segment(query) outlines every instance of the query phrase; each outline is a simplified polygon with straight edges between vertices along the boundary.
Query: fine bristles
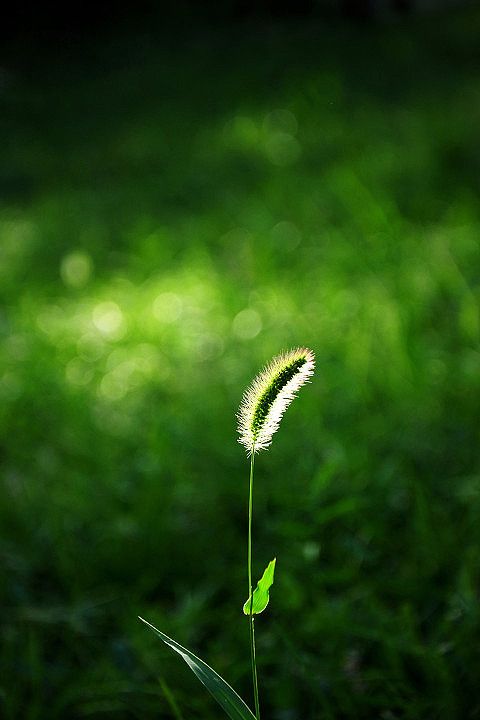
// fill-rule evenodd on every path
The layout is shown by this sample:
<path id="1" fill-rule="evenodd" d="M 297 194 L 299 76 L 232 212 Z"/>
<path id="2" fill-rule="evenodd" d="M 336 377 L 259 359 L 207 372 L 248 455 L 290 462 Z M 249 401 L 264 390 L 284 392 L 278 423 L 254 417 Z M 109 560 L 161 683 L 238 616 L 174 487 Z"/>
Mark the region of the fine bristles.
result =
<path id="1" fill-rule="evenodd" d="M 312 351 L 306 348 L 297 348 L 274 357 L 256 377 L 244 394 L 237 416 L 238 422 L 239 442 L 245 446 L 249 455 L 269 447 L 273 435 L 278 428 L 282 417 L 285 411 L 295 397 L 298 391 L 308 380 L 314 372 L 314 355 Z"/>

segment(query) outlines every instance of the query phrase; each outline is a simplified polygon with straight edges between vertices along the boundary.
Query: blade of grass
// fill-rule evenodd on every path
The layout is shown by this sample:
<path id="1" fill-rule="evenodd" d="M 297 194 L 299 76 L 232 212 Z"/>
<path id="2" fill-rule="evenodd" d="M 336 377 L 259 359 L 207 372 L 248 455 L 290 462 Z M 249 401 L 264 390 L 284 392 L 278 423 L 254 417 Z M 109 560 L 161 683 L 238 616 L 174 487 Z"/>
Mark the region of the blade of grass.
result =
<path id="1" fill-rule="evenodd" d="M 225 680 L 208 665 L 188 650 L 160 631 L 143 618 L 138 618 L 154 631 L 163 641 L 168 646 L 180 655 L 197 677 L 206 687 L 218 703 L 232 720 L 255 720 L 255 716 L 241 698 Z"/>
<path id="2" fill-rule="evenodd" d="M 176 720 L 184 720 L 183 716 L 180 710 L 173 694 L 165 680 L 161 676 L 159 679 L 159 683 L 166 700 Z"/>

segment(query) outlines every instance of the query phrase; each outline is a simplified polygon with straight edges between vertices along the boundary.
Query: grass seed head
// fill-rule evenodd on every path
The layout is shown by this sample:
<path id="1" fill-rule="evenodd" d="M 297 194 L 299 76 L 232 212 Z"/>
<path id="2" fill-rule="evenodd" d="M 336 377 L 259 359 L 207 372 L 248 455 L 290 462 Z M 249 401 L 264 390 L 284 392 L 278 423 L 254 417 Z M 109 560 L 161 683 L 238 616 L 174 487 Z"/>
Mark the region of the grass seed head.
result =
<path id="1" fill-rule="evenodd" d="M 238 422 L 239 442 L 245 446 L 249 455 L 269 447 L 273 435 L 278 428 L 282 417 L 286 409 L 295 397 L 298 391 L 308 380 L 314 372 L 314 355 L 312 351 L 306 348 L 297 348 L 274 357 L 255 378 L 244 394 L 237 416 Z"/>

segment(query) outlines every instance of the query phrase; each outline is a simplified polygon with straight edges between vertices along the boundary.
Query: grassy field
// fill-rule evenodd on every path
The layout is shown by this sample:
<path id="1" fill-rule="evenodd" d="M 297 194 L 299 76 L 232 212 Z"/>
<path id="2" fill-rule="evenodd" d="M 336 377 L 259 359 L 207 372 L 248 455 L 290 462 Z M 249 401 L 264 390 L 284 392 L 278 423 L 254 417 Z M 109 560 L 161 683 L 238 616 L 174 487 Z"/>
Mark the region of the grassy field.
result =
<path id="1" fill-rule="evenodd" d="M 236 438 L 235 413 L 247 383 L 268 359 L 282 349 L 306 343 L 317 355 L 316 378 L 289 410 L 269 452 L 258 457 L 255 496 L 255 577 L 275 554 L 278 566 L 269 609 L 256 623 L 263 716 L 272 720 L 461 720 L 480 717 L 480 475 L 479 456 L 480 328 L 480 74 L 480 11 L 472 11 L 359 27 L 317 23 L 276 23 L 165 33 L 131 31 L 26 57 L 10 54 L 0 72 L 0 284 L 1 570 L 0 714 L 5 720 L 221 718 L 221 712 L 185 666 L 139 624 L 139 613 L 208 661 L 251 703 L 247 622 L 240 611 L 246 596 L 245 558 L 248 462 Z"/>

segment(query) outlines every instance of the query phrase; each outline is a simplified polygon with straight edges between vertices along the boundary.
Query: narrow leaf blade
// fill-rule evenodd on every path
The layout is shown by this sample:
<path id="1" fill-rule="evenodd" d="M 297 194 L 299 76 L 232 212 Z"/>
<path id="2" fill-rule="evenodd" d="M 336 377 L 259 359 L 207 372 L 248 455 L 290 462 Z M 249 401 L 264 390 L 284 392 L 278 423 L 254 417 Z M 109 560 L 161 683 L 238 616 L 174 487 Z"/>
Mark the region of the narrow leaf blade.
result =
<path id="1" fill-rule="evenodd" d="M 154 631 L 163 641 L 168 646 L 180 655 L 197 677 L 204 685 L 224 710 L 231 720 L 255 720 L 255 716 L 241 698 L 225 680 L 208 665 L 188 650 L 160 631 L 141 617 L 139 619 Z"/>
<path id="2" fill-rule="evenodd" d="M 253 593 L 253 601 L 252 614 L 258 614 L 264 611 L 268 604 L 269 600 L 269 591 L 274 581 L 274 576 L 276 561 L 275 557 L 267 566 Z M 245 615 L 249 616 L 251 611 L 251 595 L 243 606 L 243 611 Z"/>

